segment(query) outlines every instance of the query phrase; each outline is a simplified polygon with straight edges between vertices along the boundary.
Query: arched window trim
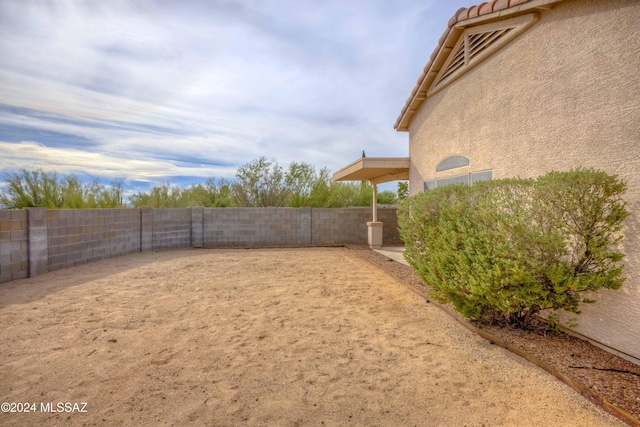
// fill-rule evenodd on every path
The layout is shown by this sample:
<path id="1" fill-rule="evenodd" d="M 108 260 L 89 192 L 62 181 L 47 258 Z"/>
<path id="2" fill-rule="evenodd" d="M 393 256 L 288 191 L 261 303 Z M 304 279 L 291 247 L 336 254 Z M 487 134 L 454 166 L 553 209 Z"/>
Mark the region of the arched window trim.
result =
<path id="1" fill-rule="evenodd" d="M 440 161 L 436 167 L 436 172 L 441 172 L 462 167 L 466 167 L 470 165 L 470 160 L 468 157 L 461 155 L 452 155 L 447 157 Z"/>

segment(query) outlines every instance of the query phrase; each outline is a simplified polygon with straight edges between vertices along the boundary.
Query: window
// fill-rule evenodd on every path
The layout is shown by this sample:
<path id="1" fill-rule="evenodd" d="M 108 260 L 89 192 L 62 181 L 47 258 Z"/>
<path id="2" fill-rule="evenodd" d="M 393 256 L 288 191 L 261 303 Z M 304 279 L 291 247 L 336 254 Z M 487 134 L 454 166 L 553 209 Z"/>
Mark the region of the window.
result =
<path id="1" fill-rule="evenodd" d="M 437 186 L 440 187 L 448 185 L 457 184 L 469 184 L 469 176 L 470 175 L 466 174 L 465 175 L 461 175 L 447 178 L 444 178 L 436 180 L 437 182 Z"/>
<path id="2" fill-rule="evenodd" d="M 483 181 L 487 181 L 492 179 L 492 171 L 490 170 L 488 171 L 478 172 L 470 174 L 470 184 L 472 185 L 476 182 Z"/>
<path id="3" fill-rule="evenodd" d="M 492 170 L 477 172 L 432 180 L 426 181 L 424 183 L 424 191 L 426 191 L 452 184 L 463 184 L 472 185 L 477 182 L 491 180 L 492 178 Z"/>

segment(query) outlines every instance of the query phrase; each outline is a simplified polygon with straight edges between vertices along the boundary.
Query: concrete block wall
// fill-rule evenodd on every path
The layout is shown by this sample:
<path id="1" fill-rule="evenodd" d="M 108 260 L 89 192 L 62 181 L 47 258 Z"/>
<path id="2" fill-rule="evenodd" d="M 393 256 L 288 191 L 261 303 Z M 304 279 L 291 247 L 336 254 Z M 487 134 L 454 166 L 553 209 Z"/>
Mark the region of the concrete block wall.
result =
<path id="1" fill-rule="evenodd" d="M 305 209 L 289 208 L 206 208 L 204 212 L 204 247 L 234 246 L 243 247 L 270 246 L 292 246 L 308 244 L 302 237 L 301 226 L 301 218 Z"/>
<path id="2" fill-rule="evenodd" d="M 28 277 L 29 263 L 28 240 L 28 218 L 26 210 L 0 210 L 0 283 Z"/>
<path id="3" fill-rule="evenodd" d="M 317 208 L 312 210 L 312 240 L 314 244 L 322 245 L 325 244 L 348 243 L 363 244 L 367 244 L 367 222 L 372 221 L 372 212 L 371 208 Z"/>
<path id="4" fill-rule="evenodd" d="M 161 250 L 185 247 L 191 247 L 191 213 L 190 209 L 178 208 L 161 208 L 152 210 L 152 222 L 153 250 Z"/>
<path id="5" fill-rule="evenodd" d="M 372 217 L 371 207 L 338 209 L 286 208 L 209 208 L 195 207 L 186 209 L 72 209 L 66 210 L 35 208 L 0 211 L 0 283 L 36 275 L 103 259 L 144 251 L 194 247 L 241 247 L 335 245 L 347 243 L 367 244 L 367 223 Z M 379 220 L 384 223 L 384 244 L 399 243 L 395 208 L 380 207 L 378 211 Z"/>
<path id="6" fill-rule="evenodd" d="M 372 210 L 368 207 L 348 208 L 203 208 L 203 247 L 234 247 L 281 246 L 336 245 L 348 243 L 367 244 L 367 222 L 372 220 Z M 384 224 L 383 241 L 387 244 L 396 244 L 400 242 L 397 226 L 396 212 L 395 208 L 378 208 L 378 217 Z"/>
<path id="7" fill-rule="evenodd" d="M 73 266 L 140 251 L 140 211 L 136 209 L 69 209 L 67 210 L 47 210 L 48 260 L 48 271 L 52 271 Z"/>
<path id="8" fill-rule="evenodd" d="M 356 244 L 367 244 L 367 222 L 372 221 L 373 216 L 371 207 L 354 207 L 352 208 L 312 208 L 312 239 L 314 245 L 351 243 Z M 383 241 L 385 245 L 401 244 L 398 231 L 396 208 L 378 207 L 378 221 L 383 223 Z"/>

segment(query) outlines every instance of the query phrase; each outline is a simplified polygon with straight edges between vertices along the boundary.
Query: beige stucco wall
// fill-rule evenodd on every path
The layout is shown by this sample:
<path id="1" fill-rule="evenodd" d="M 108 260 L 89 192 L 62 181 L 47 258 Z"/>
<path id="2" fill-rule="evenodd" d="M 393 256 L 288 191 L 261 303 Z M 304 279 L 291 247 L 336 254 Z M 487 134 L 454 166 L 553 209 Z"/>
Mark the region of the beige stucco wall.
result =
<path id="1" fill-rule="evenodd" d="M 539 22 L 516 39 L 440 92 L 425 101 L 410 123 L 411 195 L 423 190 L 423 181 L 492 168 L 494 178 L 515 177 L 535 177 L 551 170 L 567 170 L 575 166 L 595 167 L 618 175 L 628 182 L 627 200 L 631 215 L 627 222 L 625 243 L 627 282 L 621 290 L 603 292 L 595 305 L 585 306 L 575 331 L 640 359 L 640 25 L 640 0 L 568 0 L 541 14 Z M 435 174 L 436 164 L 453 153 L 470 157 L 470 166 Z"/>

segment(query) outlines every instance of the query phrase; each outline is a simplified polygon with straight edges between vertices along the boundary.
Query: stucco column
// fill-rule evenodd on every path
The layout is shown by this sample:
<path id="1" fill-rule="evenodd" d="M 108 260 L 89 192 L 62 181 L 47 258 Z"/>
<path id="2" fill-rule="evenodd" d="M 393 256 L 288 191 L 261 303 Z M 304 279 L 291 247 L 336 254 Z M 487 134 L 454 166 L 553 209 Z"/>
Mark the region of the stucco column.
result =
<path id="1" fill-rule="evenodd" d="M 303 246 L 307 246 L 312 244 L 312 209 L 309 207 L 303 207 L 299 208 L 300 220 L 300 226 L 298 244 Z"/>
<path id="2" fill-rule="evenodd" d="M 204 236 L 203 213 L 203 207 L 190 207 L 191 225 L 191 244 L 193 248 L 202 248 L 204 245 Z"/>
<path id="3" fill-rule="evenodd" d="M 383 222 L 367 222 L 368 230 L 368 244 L 371 249 L 379 249 L 382 245 L 382 240 Z"/>
<path id="4" fill-rule="evenodd" d="M 382 243 L 382 237 L 383 223 L 377 221 L 377 184 L 372 183 L 373 189 L 373 198 L 372 203 L 373 217 L 372 222 L 367 222 L 368 230 L 368 244 L 371 249 L 377 249 L 381 247 Z"/>
<path id="5" fill-rule="evenodd" d="M 48 240 L 47 217 L 47 208 L 27 208 L 28 228 L 28 245 L 29 259 L 28 274 L 30 278 L 48 272 Z"/>
<path id="6" fill-rule="evenodd" d="M 140 251 L 142 252 L 149 251 L 153 250 L 153 208 L 143 207 L 145 208 L 140 208 Z"/>

